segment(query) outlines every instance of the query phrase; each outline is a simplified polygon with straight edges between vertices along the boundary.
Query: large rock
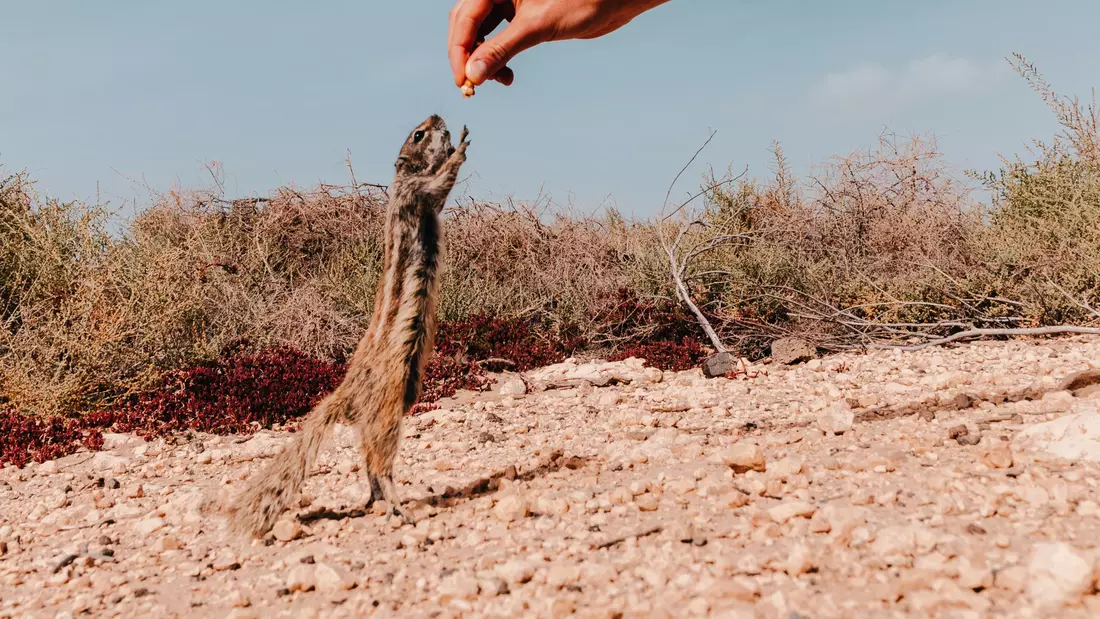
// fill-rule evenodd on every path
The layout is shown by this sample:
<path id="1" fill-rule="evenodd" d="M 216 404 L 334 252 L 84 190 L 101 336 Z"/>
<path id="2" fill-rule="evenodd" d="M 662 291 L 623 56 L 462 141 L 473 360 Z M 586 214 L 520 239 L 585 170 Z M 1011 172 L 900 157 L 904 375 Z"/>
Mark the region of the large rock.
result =
<path id="1" fill-rule="evenodd" d="M 647 378 L 647 368 L 644 360 L 632 357 L 621 361 L 580 363 L 571 358 L 561 363 L 530 371 L 524 375 L 534 391 L 575 386 L 585 383 L 600 387 L 616 384 L 644 384 L 655 381 L 651 371 Z"/>
<path id="2" fill-rule="evenodd" d="M 1034 548 L 1027 566 L 1028 578 L 1026 585 L 1026 593 L 1033 603 L 1044 608 L 1058 607 L 1067 604 L 1074 604 L 1083 596 L 1088 594 L 1092 587 L 1092 566 L 1074 548 L 1063 542 L 1038 543 Z"/>
<path id="3" fill-rule="evenodd" d="M 771 348 L 772 359 L 779 364 L 789 365 L 811 360 L 816 357 L 816 348 L 805 340 L 799 338 L 788 337 L 781 338 L 773 342 Z"/>
<path id="4" fill-rule="evenodd" d="M 495 384 L 495 392 L 502 396 L 521 396 L 527 393 L 527 387 L 520 375 L 513 373 L 503 373 L 498 378 Z"/>
<path id="5" fill-rule="evenodd" d="M 1046 455 L 1073 461 L 1100 462 L 1100 410 L 1096 409 L 1080 413 L 1067 415 L 1051 421 L 1037 424 L 1019 433 L 1014 440 L 1014 446 L 1017 451 L 1030 451 L 1042 453 Z"/>
<path id="6" fill-rule="evenodd" d="M 738 357 L 728 352 L 719 352 L 707 358 L 704 362 L 702 368 L 704 375 L 709 378 L 712 378 L 724 376 L 738 368 Z"/>
<path id="7" fill-rule="evenodd" d="M 1069 391 L 1078 396 L 1082 396 L 1096 393 L 1100 385 L 1100 370 L 1085 370 L 1069 377 L 1061 383 L 1060 390 Z"/>

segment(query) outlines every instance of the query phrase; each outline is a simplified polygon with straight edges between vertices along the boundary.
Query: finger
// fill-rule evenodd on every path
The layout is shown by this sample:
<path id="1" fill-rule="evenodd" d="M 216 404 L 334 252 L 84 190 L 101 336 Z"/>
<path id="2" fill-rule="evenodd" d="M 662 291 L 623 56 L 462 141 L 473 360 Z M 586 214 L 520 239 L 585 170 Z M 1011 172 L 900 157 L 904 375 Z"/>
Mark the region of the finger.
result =
<path id="1" fill-rule="evenodd" d="M 483 22 L 490 16 L 496 4 L 493 0 L 461 0 L 451 11 L 448 38 L 448 55 L 456 85 L 461 86 L 466 79 L 465 68 L 471 52 L 478 37 L 479 30 Z"/>
<path id="2" fill-rule="evenodd" d="M 483 40 L 499 26 L 504 21 L 512 21 L 515 16 L 515 8 L 512 2 L 507 0 L 502 3 L 497 3 L 478 29 L 478 39 Z"/>
<path id="3" fill-rule="evenodd" d="M 505 66 L 494 75 L 492 79 L 506 86 L 510 86 L 514 80 L 514 73 L 512 69 L 506 66 Z"/>
<path id="4" fill-rule="evenodd" d="M 465 77 L 475 84 L 479 85 L 505 68 L 508 62 L 517 54 L 545 40 L 544 30 L 532 22 L 517 18 L 498 34 L 485 42 L 472 53 L 465 67 Z"/>

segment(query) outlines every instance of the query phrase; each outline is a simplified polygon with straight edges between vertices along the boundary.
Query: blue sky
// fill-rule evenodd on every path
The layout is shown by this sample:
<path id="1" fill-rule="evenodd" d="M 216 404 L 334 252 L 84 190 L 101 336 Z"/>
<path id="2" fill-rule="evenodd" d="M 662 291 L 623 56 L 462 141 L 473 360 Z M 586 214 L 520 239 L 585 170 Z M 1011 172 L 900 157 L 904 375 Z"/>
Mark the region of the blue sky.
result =
<path id="1" fill-rule="evenodd" d="M 281 184 L 346 183 L 348 149 L 360 181 L 389 182 L 396 151 L 408 131 L 430 113 L 441 113 L 455 130 L 465 122 L 472 131 L 467 184 L 457 192 L 487 199 L 549 197 L 591 212 L 605 203 L 640 216 L 655 212 L 673 175 L 713 128 L 719 133 L 686 181 L 694 184 L 706 167 L 749 166 L 751 175 L 768 175 L 770 141 L 779 139 L 797 172 L 828 157 L 871 145 L 885 127 L 900 133 L 933 133 L 950 161 L 960 168 L 997 166 L 999 153 L 1019 153 L 1032 137 L 1048 138 L 1057 129 L 1053 117 L 1003 59 L 1015 51 L 1026 54 L 1061 92 L 1087 96 L 1100 79 L 1100 3 L 1048 0 L 1042 10 L 1024 0 L 892 1 L 672 0 L 604 39 L 547 44 L 517 58 L 515 86 L 487 85 L 466 101 L 451 82 L 445 44 L 449 0 L 288 2 L 283 0 L 190 1 L 182 2 L 54 0 L 14 3 L 5 9 L 5 33 L 0 39 L 0 162 L 8 171 L 26 168 L 53 197 L 94 199 L 97 193 L 116 204 L 149 202 L 142 182 L 159 191 L 208 183 L 204 162 L 219 161 L 225 169 L 229 196 L 263 195 Z"/>

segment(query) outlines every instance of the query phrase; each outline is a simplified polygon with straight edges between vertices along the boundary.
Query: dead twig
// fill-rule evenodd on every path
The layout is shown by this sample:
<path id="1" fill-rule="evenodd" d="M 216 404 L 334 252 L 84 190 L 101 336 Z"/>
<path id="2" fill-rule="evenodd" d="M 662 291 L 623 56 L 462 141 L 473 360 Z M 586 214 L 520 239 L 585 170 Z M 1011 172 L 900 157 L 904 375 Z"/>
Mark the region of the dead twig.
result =
<path id="1" fill-rule="evenodd" d="M 1069 292 L 1060 286 L 1048 277 L 1047 279 L 1048 283 L 1061 293 L 1065 297 L 1090 313 L 1097 318 L 1100 318 L 1100 312 L 1084 301 L 1077 298 Z"/>
<path id="2" fill-rule="evenodd" d="M 640 531 L 623 536 L 604 541 L 594 547 L 597 550 L 609 548 L 632 538 L 640 538 L 661 532 L 664 528 L 660 525 L 659 525 Z"/>
<path id="3" fill-rule="evenodd" d="M 475 362 L 475 365 L 480 366 L 491 364 L 499 364 L 513 367 L 517 364 L 513 361 L 508 359 L 500 358 L 489 358 L 481 360 Z"/>
<path id="4" fill-rule="evenodd" d="M 1050 326 L 1052 327 L 988 329 L 977 328 L 959 332 L 946 337 L 914 345 L 869 344 L 869 348 L 882 349 L 893 349 L 911 352 L 942 345 L 962 340 L 967 340 L 985 337 L 1012 336 L 1040 336 L 1066 334 L 1100 335 L 1100 328 L 1096 328 L 1073 326 Z"/>
<path id="5" fill-rule="evenodd" d="M 97 561 L 104 562 L 114 562 L 115 560 L 113 556 L 99 552 L 89 552 L 88 543 L 84 543 L 79 546 L 78 552 L 65 555 L 57 565 L 53 568 L 52 573 L 56 574 L 66 567 L 80 558 L 91 558 Z"/>

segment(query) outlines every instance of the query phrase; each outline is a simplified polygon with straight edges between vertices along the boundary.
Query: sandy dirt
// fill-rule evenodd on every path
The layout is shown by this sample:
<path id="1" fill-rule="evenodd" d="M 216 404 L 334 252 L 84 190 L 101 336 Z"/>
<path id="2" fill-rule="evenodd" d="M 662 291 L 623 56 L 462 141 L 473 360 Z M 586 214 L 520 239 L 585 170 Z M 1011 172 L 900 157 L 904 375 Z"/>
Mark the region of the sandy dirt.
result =
<path id="1" fill-rule="evenodd" d="M 1100 337 L 979 344 L 907 353 L 889 351 L 833 356 L 794 366 L 762 365 L 756 378 L 705 379 L 700 372 L 664 373 L 635 364 L 570 363 L 499 381 L 495 393 L 463 394 L 408 422 L 397 471 L 399 489 L 419 523 L 411 527 L 363 505 L 369 491 L 349 428 L 337 428 L 304 492 L 302 507 L 279 523 L 269 539 L 250 542 L 227 537 L 224 521 L 204 501 L 223 501 L 291 435 L 267 430 L 249 438 L 194 436 L 167 443 L 111 434 L 105 450 L 0 472 L 0 617 L 406 617 L 509 616 L 810 618 L 853 617 L 1100 617 L 1100 386 L 1068 378 L 1100 367 Z"/>

